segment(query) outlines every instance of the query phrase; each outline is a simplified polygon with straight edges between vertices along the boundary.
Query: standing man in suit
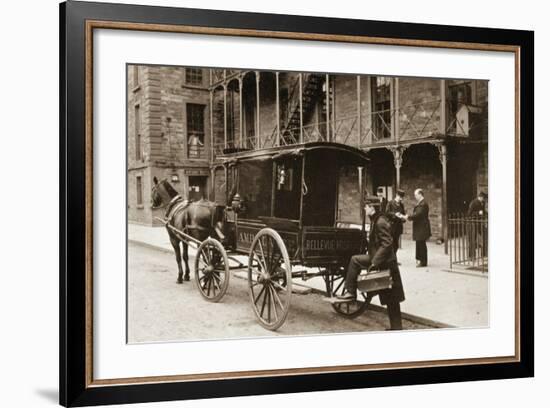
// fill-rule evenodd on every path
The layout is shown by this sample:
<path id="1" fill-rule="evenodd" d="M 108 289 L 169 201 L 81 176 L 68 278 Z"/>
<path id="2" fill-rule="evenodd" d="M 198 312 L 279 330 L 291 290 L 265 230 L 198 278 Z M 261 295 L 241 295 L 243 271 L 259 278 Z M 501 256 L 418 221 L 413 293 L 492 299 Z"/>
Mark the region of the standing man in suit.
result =
<path id="1" fill-rule="evenodd" d="M 403 200 L 405 193 L 403 190 L 398 190 L 393 200 L 388 203 L 386 209 L 386 215 L 390 220 L 392 224 L 392 231 L 393 245 L 394 251 L 396 254 L 399 247 L 399 243 L 400 237 L 403 232 L 403 225 L 405 221 L 403 216 L 406 214 L 404 209 Z"/>
<path id="2" fill-rule="evenodd" d="M 428 259 L 426 242 L 431 235 L 431 229 L 429 219 L 429 207 L 424 198 L 424 193 L 422 189 L 418 188 L 414 193 L 417 203 L 411 215 L 404 216 L 406 220 L 412 220 L 413 224 L 413 239 L 416 243 L 416 255 L 417 267 L 423 267 L 427 266 L 427 259 Z"/>
<path id="3" fill-rule="evenodd" d="M 377 193 L 376 193 L 380 200 L 380 211 L 382 214 L 386 213 L 387 204 L 388 202 L 386 198 L 384 196 L 384 188 L 382 187 L 378 187 L 377 189 Z"/>

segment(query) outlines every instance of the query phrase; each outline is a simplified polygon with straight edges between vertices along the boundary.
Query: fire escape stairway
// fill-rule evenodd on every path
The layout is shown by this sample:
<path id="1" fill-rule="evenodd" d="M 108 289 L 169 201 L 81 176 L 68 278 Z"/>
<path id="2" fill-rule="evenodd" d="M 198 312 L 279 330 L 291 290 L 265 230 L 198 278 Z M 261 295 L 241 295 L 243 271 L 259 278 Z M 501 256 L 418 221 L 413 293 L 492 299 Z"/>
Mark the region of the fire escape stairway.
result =
<path id="1" fill-rule="evenodd" d="M 286 121 L 281 128 L 281 133 L 280 144 L 283 145 L 295 144 L 300 142 L 300 102 L 299 79 L 297 78 L 294 84 L 288 100 L 288 104 L 286 114 Z M 302 80 L 302 119 L 303 123 L 308 123 L 313 113 L 320 94 L 323 92 L 324 76 L 319 74 L 304 74 Z"/>

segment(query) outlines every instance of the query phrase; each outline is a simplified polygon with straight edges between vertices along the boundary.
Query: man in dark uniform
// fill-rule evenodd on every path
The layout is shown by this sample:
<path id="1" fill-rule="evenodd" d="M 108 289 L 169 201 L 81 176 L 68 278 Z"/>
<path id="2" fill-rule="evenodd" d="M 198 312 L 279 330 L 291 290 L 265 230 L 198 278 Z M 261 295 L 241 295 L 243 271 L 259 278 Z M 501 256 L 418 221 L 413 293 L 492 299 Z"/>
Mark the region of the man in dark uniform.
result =
<path id="1" fill-rule="evenodd" d="M 487 197 L 486 193 L 480 192 L 477 197 L 470 202 L 467 214 L 468 217 L 487 217 L 486 205 L 485 201 Z"/>
<path id="2" fill-rule="evenodd" d="M 385 214 L 388 202 L 384 195 L 384 188 L 382 187 L 378 187 L 377 190 L 377 197 L 379 198 L 380 202 L 380 212 Z"/>
<path id="3" fill-rule="evenodd" d="M 485 227 L 480 220 L 479 223 L 473 224 L 474 221 L 468 224 L 469 258 L 474 260 L 476 253 L 477 246 L 482 246 L 482 256 L 486 256 L 487 252 L 487 232 Z M 466 216 L 470 218 L 481 219 L 488 217 L 488 214 L 486 208 L 486 201 L 487 195 L 482 190 L 476 198 L 471 201 Z"/>
<path id="4" fill-rule="evenodd" d="M 393 241 L 391 233 L 391 224 L 386 215 L 380 213 L 380 201 L 377 197 L 366 198 L 365 211 L 371 220 L 368 244 L 368 254 L 353 255 L 350 260 L 346 276 L 345 287 L 347 292 L 343 296 L 338 296 L 337 301 L 350 302 L 356 300 L 357 286 L 357 279 L 362 269 L 389 269 L 392 280 L 392 288 L 378 291 L 374 295 L 378 294 L 380 299 L 381 304 L 386 305 L 390 324 L 391 330 L 401 330 L 402 326 L 400 304 L 405 298 L 401 277 L 393 247 Z"/>
<path id="5" fill-rule="evenodd" d="M 416 253 L 417 267 L 423 267 L 427 266 L 427 261 L 428 259 L 426 242 L 431 235 L 431 228 L 429 218 L 429 207 L 424 198 L 424 193 L 422 189 L 416 189 L 414 193 L 417 203 L 411 215 L 407 215 L 405 218 L 413 221 L 413 239 L 416 243 Z"/>
<path id="6" fill-rule="evenodd" d="M 386 215 L 390 220 L 392 224 L 392 231 L 393 245 L 394 251 L 396 254 L 399 247 L 399 243 L 400 237 L 403 232 L 403 225 L 405 221 L 403 217 L 406 213 L 402 202 L 405 195 L 405 192 L 402 190 L 397 190 L 396 196 L 388 204 L 386 208 Z"/>

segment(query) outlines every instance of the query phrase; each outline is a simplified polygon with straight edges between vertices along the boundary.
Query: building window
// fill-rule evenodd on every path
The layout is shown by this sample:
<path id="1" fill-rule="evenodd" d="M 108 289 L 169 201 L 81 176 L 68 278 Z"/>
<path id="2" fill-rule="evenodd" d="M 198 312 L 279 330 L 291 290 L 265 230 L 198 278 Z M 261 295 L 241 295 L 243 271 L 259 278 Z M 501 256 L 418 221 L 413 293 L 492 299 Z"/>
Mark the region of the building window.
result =
<path id="1" fill-rule="evenodd" d="M 135 88 L 139 86 L 139 70 L 137 65 L 133 65 L 133 87 Z"/>
<path id="2" fill-rule="evenodd" d="M 142 152 L 141 129 L 141 119 L 140 106 L 136 104 L 135 109 L 134 122 L 135 144 L 135 156 L 136 160 L 142 160 Z"/>
<path id="3" fill-rule="evenodd" d="M 371 82 L 372 104 L 372 122 L 373 132 L 376 139 L 386 139 L 391 137 L 391 124 L 392 120 L 391 103 L 391 77 L 373 77 Z"/>
<path id="4" fill-rule="evenodd" d="M 187 104 L 186 107 L 187 127 L 188 149 L 188 156 L 195 158 L 204 158 L 204 140 L 205 136 L 204 131 L 204 114 L 205 106 L 198 104 Z"/>
<path id="5" fill-rule="evenodd" d="M 136 198 L 137 206 L 143 206 L 143 193 L 142 182 L 142 178 L 141 176 L 137 176 L 136 179 Z"/>
<path id="6" fill-rule="evenodd" d="M 187 84 L 196 85 L 202 85 L 203 79 L 203 74 L 202 69 L 188 68 L 185 71 L 185 80 Z"/>

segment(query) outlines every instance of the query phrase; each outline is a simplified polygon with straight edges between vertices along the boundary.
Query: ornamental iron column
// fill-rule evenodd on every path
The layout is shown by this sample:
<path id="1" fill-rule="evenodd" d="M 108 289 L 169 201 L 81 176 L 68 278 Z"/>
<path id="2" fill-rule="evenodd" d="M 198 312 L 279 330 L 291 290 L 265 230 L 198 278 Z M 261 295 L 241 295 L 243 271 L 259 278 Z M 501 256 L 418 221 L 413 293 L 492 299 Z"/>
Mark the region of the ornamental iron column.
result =
<path id="1" fill-rule="evenodd" d="M 303 143 L 303 108 L 302 104 L 303 90 L 303 74 L 299 72 L 299 102 L 300 122 L 300 143 Z"/>
<path id="2" fill-rule="evenodd" d="M 211 161 L 214 160 L 215 154 L 214 140 L 213 119 L 213 102 L 214 90 L 210 90 L 210 136 L 211 156 Z"/>
<path id="3" fill-rule="evenodd" d="M 447 89 L 446 82 L 443 78 L 440 81 L 440 131 L 441 135 L 445 136 L 447 132 L 446 106 L 447 94 Z"/>
<path id="4" fill-rule="evenodd" d="M 447 160 L 448 156 L 447 147 L 445 144 L 438 144 L 437 147 L 439 151 L 439 157 L 442 167 L 442 226 L 442 233 L 444 241 L 445 253 L 446 255 L 448 252 L 448 245 L 447 222 L 448 217 L 447 214 Z"/>
<path id="5" fill-rule="evenodd" d="M 256 81 L 256 148 L 259 149 L 261 140 L 260 139 L 260 73 L 259 71 L 255 71 Z"/>
<path id="6" fill-rule="evenodd" d="M 330 79 L 329 74 L 325 74 L 325 90 L 326 120 L 326 141 L 330 141 L 330 124 L 329 120 L 330 114 L 330 98 L 329 85 Z"/>
<path id="7" fill-rule="evenodd" d="M 279 146 L 280 144 L 280 117 L 279 96 L 279 72 L 276 72 L 276 127 L 277 131 L 276 136 L 276 145 Z"/>
<path id="8" fill-rule="evenodd" d="M 227 84 L 223 83 L 223 94 L 224 114 L 224 149 L 227 149 Z"/>
<path id="9" fill-rule="evenodd" d="M 243 85 L 243 79 L 240 75 L 238 79 L 239 87 L 239 147 L 243 148 L 243 105 L 242 101 Z"/>
<path id="10" fill-rule="evenodd" d="M 403 159 L 403 155 L 405 150 L 403 147 L 396 147 L 392 149 L 391 148 L 394 158 L 394 163 L 396 174 L 396 190 L 400 189 L 400 181 L 401 183 L 400 174 L 400 170 L 402 166 Z"/>
<path id="11" fill-rule="evenodd" d="M 357 147 L 360 148 L 361 146 L 361 130 L 362 126 L 361 109 L 361 79 L 360 75 L 357 75 L 357 129 Z"/>

